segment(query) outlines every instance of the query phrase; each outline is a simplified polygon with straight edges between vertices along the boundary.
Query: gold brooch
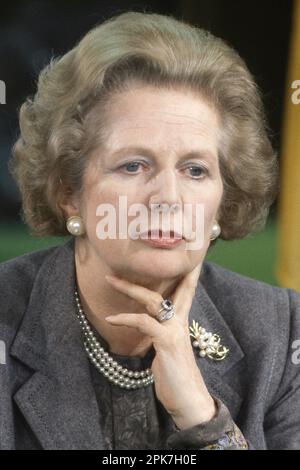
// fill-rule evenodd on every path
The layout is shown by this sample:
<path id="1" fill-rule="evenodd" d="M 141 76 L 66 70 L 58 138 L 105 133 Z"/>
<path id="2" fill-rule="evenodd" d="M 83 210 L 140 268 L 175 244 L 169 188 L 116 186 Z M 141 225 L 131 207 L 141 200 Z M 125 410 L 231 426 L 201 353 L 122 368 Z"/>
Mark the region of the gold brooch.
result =
<path id="1" fill-rule="evenodd" d="M 193 345 L 195 347 L 200 347 L 199 356 L 204 357 L 208 357 L 214 360 L 222 360 L 228 355 L 229 349 L 224 346 L 220 345 L 220 338 L 217 334 L 213 334 L 208 332 L 196 322 L 193 319 L 193 326 L 190 326 L 191 331 L 190 336 L 194 338 Z"/>

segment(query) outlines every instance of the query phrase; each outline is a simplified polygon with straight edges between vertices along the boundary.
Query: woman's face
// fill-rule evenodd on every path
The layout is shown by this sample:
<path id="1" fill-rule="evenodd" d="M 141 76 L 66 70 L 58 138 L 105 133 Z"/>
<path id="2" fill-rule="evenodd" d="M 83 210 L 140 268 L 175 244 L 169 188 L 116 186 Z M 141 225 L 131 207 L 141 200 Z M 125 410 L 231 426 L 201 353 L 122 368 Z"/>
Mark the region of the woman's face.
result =
<path id="1" fill-rule="evenodd" d="M 199 97 L 185 90 L 160 90 L 149 87 L 138 87 L 119 95 L 111 105 L 109 120 L 109 133 L 104 147 L 93 152 L 84 177 L 84 192 L 78 212 L 83 218 L 87 235 L 80 240 L 93 255 L 96 264 L 118 275 L 134 280 L 139 280 L 152 278 L 156 280 L 181 277 L 203 261 L 210 243 L 211 232 L 222 197 L 223 186 L 218 163 L 217 144 L 218 116 L 213 108 Z M 188 249 L 185 240 L 174 248 L 164 248 L 153 246 L 140 238 L 134 239 L 127 234 L 126 238 L 119 238 L 119 216 L 128 227 L 138 215 L 127 215 L 131 206 L 137 203 L 145 208 L 143 218 L 148 224 L 148 228 L 162 228 L 162 218 L 151 223 L 151 203 L 161 203 L 170 208 L 170 230 L 175 228 L 174 221 L 175 209 L 172 213 L 172 205 L 177 204 L 183 220 L 193 221 L 192 230 L 203 230 L 204 241 L 199 249 Z M 112 205 L 116 211 L 116 238 L 99 239 L 99 223 L 109 212 L 98 212 L 102 204 Z M 196 227 L 196 207 L 199 203 L 203 208 L 203 225 Z M 126 202 L 127 212 L 122 211 L 119 205 L 121 195 Z M 181 226 L 182 234 L 189 236 L 188 229 Z M 191 208 L 191 212 L 184 214 L 185 204 Z"/>

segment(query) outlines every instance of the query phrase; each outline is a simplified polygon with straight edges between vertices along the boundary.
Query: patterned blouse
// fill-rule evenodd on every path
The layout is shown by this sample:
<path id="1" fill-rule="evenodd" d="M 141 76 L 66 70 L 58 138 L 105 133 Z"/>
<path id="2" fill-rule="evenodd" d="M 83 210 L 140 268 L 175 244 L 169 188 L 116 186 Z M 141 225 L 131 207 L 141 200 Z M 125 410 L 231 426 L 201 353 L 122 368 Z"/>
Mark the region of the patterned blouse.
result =
<path id="1" fill-rule="evenodd" d="M 99 412 L 105 445 L 107 450 L 134 450 L 141 449 L 145 450 L 174 449 L 223 450 L 248 450 L 248 444 L 243 435 L 232 419 L 229 410 L 218 398 L 214 397 L 217 407 L 217 413 L 210 421 L 182 430 L 178 429 L 173 420 L 156 396 L 154 383 L 138 389 L 124 389 L 112 383 L 90 362 L 90 369 L 99 408 Z M 144 357 L 119 355 L 111 352 L 108 343 L 97 331 L 93 331 L 100 343 L 111 356 L 124 367 L 134 371 L 150 368 L 155 355 L 155 348 L 151 348 Z"/>

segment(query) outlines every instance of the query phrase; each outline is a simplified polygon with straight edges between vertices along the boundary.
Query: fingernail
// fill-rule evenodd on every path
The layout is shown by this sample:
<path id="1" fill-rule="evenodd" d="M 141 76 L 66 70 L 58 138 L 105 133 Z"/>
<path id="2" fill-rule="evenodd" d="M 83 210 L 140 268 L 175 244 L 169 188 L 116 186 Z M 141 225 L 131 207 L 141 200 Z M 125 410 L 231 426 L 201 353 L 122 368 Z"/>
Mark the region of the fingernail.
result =
<path id="1" fill-rule="evenodd" d="M 113 321 L 114 319 L 114 317 L 112 316 L 109 316 L 105 317 L 105 320 L 109 321 Z"/>

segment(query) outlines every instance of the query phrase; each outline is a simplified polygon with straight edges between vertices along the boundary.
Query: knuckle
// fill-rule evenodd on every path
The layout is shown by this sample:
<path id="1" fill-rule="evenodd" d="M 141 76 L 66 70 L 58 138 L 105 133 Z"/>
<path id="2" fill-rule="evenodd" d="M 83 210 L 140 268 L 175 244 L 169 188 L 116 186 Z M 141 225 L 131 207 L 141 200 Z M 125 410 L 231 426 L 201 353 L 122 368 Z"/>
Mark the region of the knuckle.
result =
<path id="1" fill-rule="evenodd" d="M 147 304 L 147 309 L 152 312 L 156 312 L 158 310 L 162 300 L 161 296 L 158 294 L 154 294 L 154 295 L 149 297 Z"/>
<path id="2" fill-rule="evenodd" d="M 153 298 L 154 303 L 155 301 L 156 306 L 160 305 L 163 299 L 161 295 L 157 293 L 156 292 Z"/>

